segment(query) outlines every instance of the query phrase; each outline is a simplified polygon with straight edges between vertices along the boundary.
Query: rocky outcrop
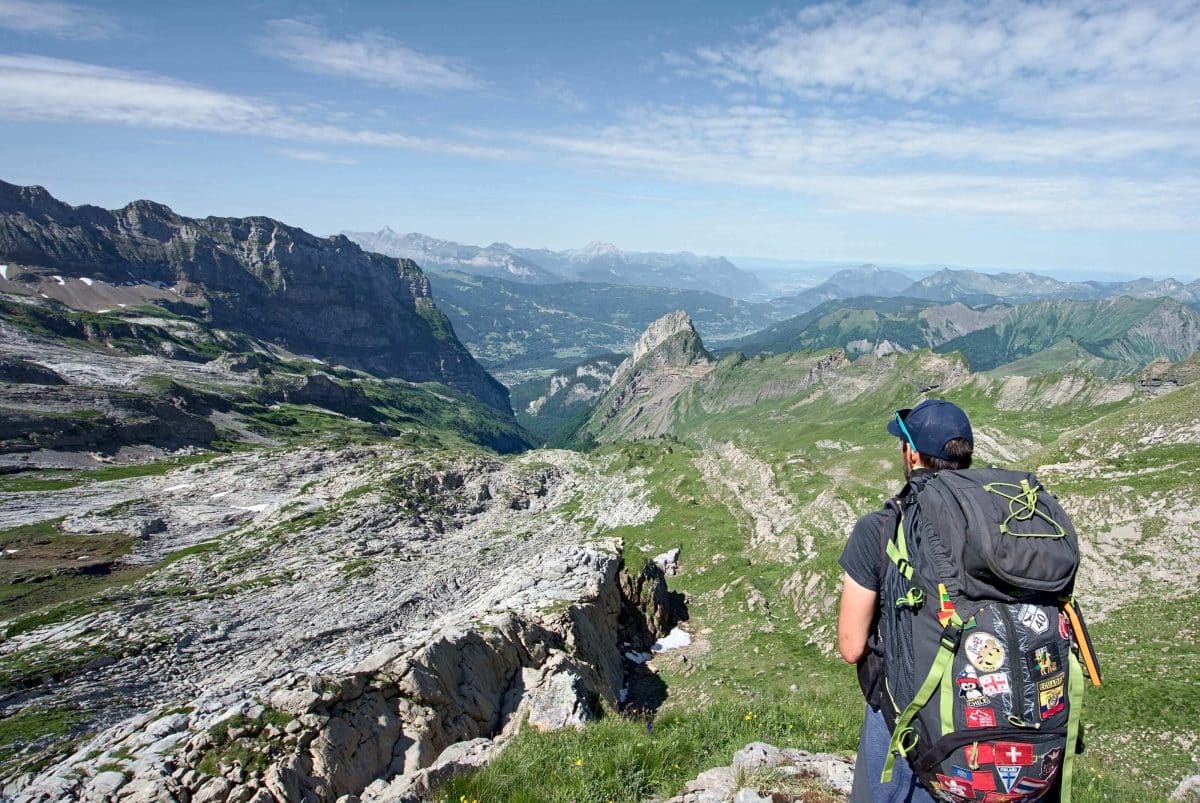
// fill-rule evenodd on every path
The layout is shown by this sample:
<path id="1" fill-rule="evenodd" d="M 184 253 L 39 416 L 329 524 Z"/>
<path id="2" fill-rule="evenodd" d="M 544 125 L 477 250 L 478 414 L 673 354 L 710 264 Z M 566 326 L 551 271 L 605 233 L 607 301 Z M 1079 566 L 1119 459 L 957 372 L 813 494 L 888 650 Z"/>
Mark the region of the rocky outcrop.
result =
<path id="1" fill-rule="evenodd" d="M 60 531 L 79 541 L 95 534 L 128 534 L 129 562 L 149 566 L 176 556 L 106 607 L 0 641 L 0 715 L 65 707 L 81 712 L 88 737 L 69 757 L 48 741 L 12 746 L 0 763 L 0 796 L 20 800 L 123 799 L 300 800 L 354 794 L 392 801 L 492 753 L 520 727 L 573 727 L 617 706 L 626 671 L 623 652 L 650 648 L 645 640 L 624 645 L 628 633 L 671 626 L 659 613 L 669 596 L 660 578 L 646 578 L 636 600 L 625 596 L 636 578 L 624 577 L 620 542 L 603 536 L 604 529 L 642 524 L 655 514 L 639 485 L 573 453 L 552 451 L 503 460 L 476 452 L 439 455 L 434 461 L 393 444 L 264 450 L 227 456 L 168 475 L 57 491 L 5 494 L 0 529 L 61 518 Z M 596 524 L 584 530 L 557 512 L 568 500 Z M 21 764 L 49 767 L 32 776 Z"/>
<path id="2" fill-rule="evenodd" d="M 683 794 L 669 799 L 666 803 L 783 803 L 791 801 L 840 800 L 850 793 L 853 780 L 854 760 L 827 753 L 813 753 L 796 749 L 780 749 L 767 743 L 753 742 L 734 754 L 730 766 L 707 770 L 685 785 Z M 824 796 L 815 796 L 824 791 Z"/>
<path id="3" fill-rule="evenodd" d="M 716 364 L 705 349 L 686 311 L 675 311 L 653 322 L 635 344 L 631 355 L 622 362 L 613 375 L 609 388 L 601 399 L 583 430 L 602 440 L 656 436 L 668 431 L 672 422 L 669 413 L 679 394 L 712 370 Z"/>
<path id="4" fill-rule="evenodd" d="M 180 299 L 200 308 L 212 325 L 277 342 L 291 350 L 376 373 L 416 382 L 439 381 L 508 413 L 508 391 L 484 371 L 456 338 L 449 323 L 433 302 L 426 277 L 414 262 L 368 253 L 343 236 L 320 238 L 266 217 L 188 219 L 159 204 L 141 200 L 113 212 L 90 206 L 73 207 L 56 200 L 42 187 L 20 187 L 0 182 L 0 259 L 69 276 L 118 284 L 130 281 L 174 288 Z"/>
<path id="5" fill-rule="evenodd" d="M 0 454 L 41 450 L 92 450 L 111 454 L 123 446 L 151 443 L 166 449 L 210 445 L 216 435 L 216 428 L 208 419 L 185 410 L 168 400 L 89 388 L 25 384 L 7 387 L 0 401 Z"/>
<path id="6" fill-rule="evenodd" d="M 37 363 L 19 358 L 8 358 L 0 357 L 0 381 L 5 382 L 51 386 L 67 384 L 66 380 L 56 372 Z"/>

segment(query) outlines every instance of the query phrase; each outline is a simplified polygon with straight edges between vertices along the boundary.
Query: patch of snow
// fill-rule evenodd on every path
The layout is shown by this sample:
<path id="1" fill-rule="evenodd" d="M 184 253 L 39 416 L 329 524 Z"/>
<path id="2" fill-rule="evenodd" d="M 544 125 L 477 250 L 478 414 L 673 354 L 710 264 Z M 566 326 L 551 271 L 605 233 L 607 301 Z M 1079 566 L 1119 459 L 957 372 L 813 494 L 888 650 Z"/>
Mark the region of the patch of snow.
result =
<path id="1" fill-rule="evenodd" d="M 90 556 L 86 555 L 82 555 L 77 557 L 77 560 L 86 560 L 90 558 Z"/>
<path id="2" fill-rule="evenodd" d="M 127 307 L 127 305 L 123 303 L 118 303 L 118 307 L 123 308 Z"/>
<path id="3" fill-rule="evenodd" d="M 16 549 L 10 548 L 6 548 L 4 551 L 5 554 L 15 554 L 20 550 Z"/>
<path id="4" fill-rule="evenodd" d="M 96 311 L 100 314 L 108 313 L 112 310 L 107 308 L 105 309 L 101 309 Z"/>
<path id="5" fill-rule="evenodd" d="M 192 486 L 189 484 L 186 483 L 174 485 L 161 489 L 162 492 L 169 492 L 186 489 Z"/>
<path id="6" fill-rule="evenodd" d="M 662 652 L 687 646 L 691 643 L 691 635 L 679 627 L 675 627 L 667 636 L 656 642 L 652 647 L 652 652 Z"/>
<path id="7" fill-rule="evenodd" d="M 625 653 L 625 658 L 634 663 L 643 664 L 648 662 L 653 656 L 649 653 L 645 653 L 629 651 Z"/>
<path id="8" fill-rule="evenodd" d="M 209 498 L 212 499 L 217 499 L 228 495 L 233 493 L 233 489 L 224 491 L 212 494 Z"/>
<path id="9" fill-rule="evenodd" d="M 6 281 L 8 278 L 8 265 L 0 265 L 0 277 L 3 277 Z"/>
<path id="10" fill-rule="evenodd" d="M 256 512 L 261 512 L 269 507 L 269 505 L 264 503 L 265 504 L 258 504 L 246 506 L 235 506 L 235 509 Z"/>
<path id="11" fill-rule="evenodd" d="M 81 277 L 80 280 L 81 282 L 90 287 L 93 285 L 94 281 L 93 279 L 85 277 Z"/>
<path id="12" fill-rule="evenodd" d="M 60 285 L 65 285 L 65 279 L 60 275 L 53 275 L 52 278 Z"/>

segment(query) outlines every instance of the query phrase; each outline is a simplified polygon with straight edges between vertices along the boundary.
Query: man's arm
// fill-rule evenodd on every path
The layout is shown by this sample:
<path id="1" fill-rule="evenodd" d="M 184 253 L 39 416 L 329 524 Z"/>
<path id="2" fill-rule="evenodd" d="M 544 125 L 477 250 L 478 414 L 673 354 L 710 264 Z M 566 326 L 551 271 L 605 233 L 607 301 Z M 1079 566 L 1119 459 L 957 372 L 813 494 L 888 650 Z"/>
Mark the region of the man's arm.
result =
<path id="1" fill-rule="evenodd" d="M 845 573 L 843 579 L 843 587 L 840 604 L 838 622 L 838 644 L 840 653 L 844 660 L 851 664 L 857 663 L 865 654 L 868 636 L 876 605 L 877 592 L 864 587 L 854 580 L 849 574 Z"/>

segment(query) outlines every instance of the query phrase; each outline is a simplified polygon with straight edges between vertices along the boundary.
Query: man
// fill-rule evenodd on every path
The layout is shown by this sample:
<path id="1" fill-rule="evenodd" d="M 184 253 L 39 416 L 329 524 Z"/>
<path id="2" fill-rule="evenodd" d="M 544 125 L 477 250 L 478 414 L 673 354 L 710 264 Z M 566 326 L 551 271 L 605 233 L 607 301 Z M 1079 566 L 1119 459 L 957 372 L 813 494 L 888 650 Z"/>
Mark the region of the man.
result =
<path id="1" fill-rule="evenodd" d="M 891 736 L 880 708 L 882 660 L 878 649 L 873 649 L 868 640 L 878 638 L 879 593 L 885 541 L 895 532 L 896 514 L 889 508 L 863 516 L 855 525 L 838 564 L 845 570 L 838 623 L 838 642 L 841 655 L 849 663 L 857 665 L 867 704 L 859 744 L 851 803 L 932 803 L 933 797 L 918 783 L 906 761 L 897 761 L 892 781 L 883 785 L 880 780 Z M 973 435 L 967 415 L 957 406 L 942 399 L 927 399 L 911 410 L 899 410 L 887 426 L 887 432 L 900 439 L 901 464 L 907 484 L 899 497 L 920 486 L 937 471 L 970 468 L 973 449 Z"/>

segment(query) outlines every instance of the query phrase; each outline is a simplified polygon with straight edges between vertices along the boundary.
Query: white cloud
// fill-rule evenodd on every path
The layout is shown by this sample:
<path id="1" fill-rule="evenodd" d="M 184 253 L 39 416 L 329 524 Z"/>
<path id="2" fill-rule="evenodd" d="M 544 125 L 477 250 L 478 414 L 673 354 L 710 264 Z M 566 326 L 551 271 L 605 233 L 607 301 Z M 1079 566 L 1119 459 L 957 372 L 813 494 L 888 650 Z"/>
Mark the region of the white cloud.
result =
<path id="1" fill-rule="evenodd" d="M 1059 0 L 1055 3 L 1002 0 L 946 0 L 917 4 L 872 0 L 862 4 L 826 3 L 804 9 L 751 41 L 699 49 L 687 60 L 674 53 L 667 62 L 682 70 L 697 71 L 725 84 L 753 85 L 770 90 L 786 90 L 807 100 L 825 101 L 882 97 L 909 104 L 970 101 L 994 104 L 1037 117 L 1057 115 L 1060 100 L 1083 99 L 1069 110 L 1077 116 L 1126 118 L 1145 107 L 1156 108 L 1161 115 L 1200 117 L 1194 90 L 1200 76 L 1195 44 L 1200 40 L 1200 4 L 1192 0 L 1163 0 L 1154 4 L 1093 0 Z M 1147 101 L 1130 110 L 1127 100 L 1139 95 Z"/>
<path id="2" fill-rule="evenodd" d="M 73 39 L 99 39 L 108 38 L 119 33 L 119 27 L 109 15 L 86 7 L 64 2 L 23 0 L 0 0 L 0 28 L 32 33 L 38 33 Z"/>
<path id="3" fill-rule="evenodd" d="M 623 122 L 595 130 L 563 134 L 530 134 L 529 141 L 576 164 L 599 170 L 624 169 L 639 175 L 654 174 L 682 181 L 782 190 L 812 197 L 826 209 L 947 217 L 999 217 L 1047 228 L 1200 229 L 1200 178 L 1158 175 L 1141 167 L 1150 160 L 1182 156 L 1193 161 L 1200 151 L 1200 144 L 1186 129 L 1143 132 L 1135 128 L 1094 129 L 1050 126 L 983 126 L 916 118 L 897 119 L 804 117 L 774 107 L 740 106 L 699 109 L 650 107 L 631 110 Z"/>
<path id="4" fill-rule="evenodd" d="M 563 107 L 576 112 L 583 112 L 588 110 L 589 104 L 565 81 L 561 79 L 547 79 L 536 82 L 534 88 L 537 95 L 541 100 Z"/>
<path id="5" fill-rule="evenodd" d="M 289 148 L 281 148 L 276 152 L 292 160 L 333 165 L 350 166 L 359 164 L 357 160 L 317 151 Z"/>
<path id="6" fill-rule="evenodd" d="M 358 128 L 338 122 L 331 123 L 304 110 L 292 111 L 262 99 L 227 93 L 159 76 L 34 55 L 0 55 L 0 118 L 23 121 L 80 122 L 123 125 L 144 128 L 208 131 L 304 142 L 377 146 L 498 159 L 509 154 L 498 148 L 413 136 L 398 132 Z"/>
<path id="7" fill-rule="evenodd" d="M 262 52 L 305 72 L 349 78 L 377 85 L 412 91 L 473 90 L 482 87 L 482 82 L 468 70 L 440 57 L 421 53 L 381 34 L 369 33 L 343 38 L 329 37 L 313 24 L 291 19 L 268 21 L 266 34 L 261 43 Z"/>

